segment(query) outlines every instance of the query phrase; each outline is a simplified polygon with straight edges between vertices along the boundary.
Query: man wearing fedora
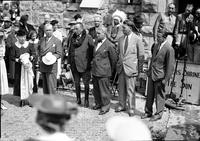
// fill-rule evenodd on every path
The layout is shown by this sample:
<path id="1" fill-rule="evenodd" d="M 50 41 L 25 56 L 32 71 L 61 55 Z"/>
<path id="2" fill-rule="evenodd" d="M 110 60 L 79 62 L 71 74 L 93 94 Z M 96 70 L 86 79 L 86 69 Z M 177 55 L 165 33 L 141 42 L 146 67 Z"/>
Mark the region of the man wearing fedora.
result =
<path id="1" fill-rule="evenodd" d="M 55 61 L 61 57 L 62 53 L 62 45 L 61 41 L 54 36 L 53 35 L 53 28 L 51 24 L 46 24 L 44 27 L 46 37 L 41 38 L 40 42 L 39 43 L 39 47 L 40 65 L 40 72 L 42 73 L 43 87 L 43 93 L 46 94 L 56 94 L 57 82 L 57 77 L 56 79 L 57 73 L 57 62 Z"/>
<path id="2" fill-rule="evenodd" d="M 89 83 L 91 76 L 90 72 L 91 68 L 91 63 L 93 52 L 94 44 L 91 36 L 87 34 L 85 28 L 84 30 L 83 24 L 78 22 L 74 26 L 74 33 L 69 44 L 70 44 L 69 49 L 68 62 L 72 71 L 74 77 L 77 100 L 77 104 L 81 104 L 81 97 L 80 93 L 81 89 L 80 84 L 80 80 L 82 77 L 83 81 L 85 90 L 85 101 L 84 105 L 85 107 L 89 107 Z"/>

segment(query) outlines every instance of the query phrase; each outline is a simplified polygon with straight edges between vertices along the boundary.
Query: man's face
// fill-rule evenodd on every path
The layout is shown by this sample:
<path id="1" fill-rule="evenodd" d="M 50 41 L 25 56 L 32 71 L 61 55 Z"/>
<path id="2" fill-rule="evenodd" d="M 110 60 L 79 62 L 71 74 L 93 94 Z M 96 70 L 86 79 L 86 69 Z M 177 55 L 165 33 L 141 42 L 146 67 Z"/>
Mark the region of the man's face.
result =
<path id="1" fill-rule="evenodd" d="M 122 28 L 123 26 L 123 32 L 125 35 L 129 35 L 131 33 L 132 29 L 130 28 L 131 27 L 125 24 L 123 24 Z"/>
<path id="2" fill-rule="evenodd" d="M 53 27 L 51 25 L 47 25 L 46 27 L 45 25 L 45 33 L 47 37 L 51 37 L 53 34 Z"/>
<path id="3" fill-rule="evenodd" d="M 80 35 L 83 30 L 80 24 L 76 24 L 75 26 L 74 24 L 74 32 L 77 34 L 75 35 Z"/>
<path id="4" fill-rule="evenodd" d="M 45 17 L 44 20 L 45 23 L 50 23 L 50 18 L 49 17 Z"/>
<path id="5" fill-rule="evenodd" d="M 102 41 L 105 37 L 105 33 L 104 35 L 103 31 L 98 30 L 96 31 L 97 35 L 97 39 L 98 41 Z"/>
<path id="6" fill-rule="evenodd" d="M 185 8 L 185 13 L 188 15 L 192 13 L 193 9 L 193 6 L 191 5 L 187 5 L 186 10 Z"/>
<path id="7" fill-rule="evenodd" d="M 200 8 L 196 10 L 196 17 L 199 18 L 200 18 Z"/>
<path id="8" fill-rule="evenodd" d="M 169 14 L 173 14 L 175 11 L 175 5 L 174 4 L 170 4 L 168 7 L 168 12 Z"/>
<path id="9" fill-rule="evenodd" d="M 114 25 L 118 25 L 119 24 L 119 20 L 115 19 L 114 20 Z"/>
<path id="10" fill-rule="evenodd" d="M 58 28 L 58 24 L 56 24 L 53 26 L 53 30 L 56 31 Z"/>
<path id="11" fill-rule="evenodd" d="M 95 17 L 94 22 L 95 27 L 99 27 L 101 22 L 100 18 L 96 18 Z"/>

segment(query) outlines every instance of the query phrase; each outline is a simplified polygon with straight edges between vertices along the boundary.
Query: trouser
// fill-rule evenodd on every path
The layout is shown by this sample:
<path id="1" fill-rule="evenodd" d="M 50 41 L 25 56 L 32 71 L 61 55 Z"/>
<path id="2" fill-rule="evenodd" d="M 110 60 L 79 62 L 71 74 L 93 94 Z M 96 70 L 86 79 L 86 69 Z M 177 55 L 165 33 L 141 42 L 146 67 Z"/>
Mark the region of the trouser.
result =
<path id="1" fill-rule="evenodd" d="M 77 101 L 80 101 L 81 99 L 80 91 L 81 93 L 80 80 L 82 77 L 84 85 L 85 96 L 85 100 L 87 100 L 88 102 L 89 96 L 89 87 L 90 77 L 91 79 L 90 71 L 82 72 L 78 72 L 75 68 L 72 72 L 74 79 L 75 84 L 75 88 L 77 99 Z"/>
<path id="2" fill-rule="evenodd" d="M 42 72 L 43 87 L 43 93 L 46 94 L 56 94 L 57 84 L 56 73 L 54 72 Z"/>
<path id="3" fill-rule="evenodd" d="M 134 111 L 135 107 L 135 85 L 136 77 L 130 77 L 125 74 L 124 70 L 122 70 L 122 71 L 119 75 L 119 86 L 118 84 L 119 92 L 119 105 L 123 107 L 124 108 L 126 108 L 126 102 L 128 102 L 128 109 L 133 109 Z"/>
<path id="4" fill-rule="evenodd" d="M 95 104 L 101 106 L 102 108 L 106 107 L 106 105 L 110 104 L 110 99 L 111 93 L 109 87 L 110 86 L 109 77 L 101 77 L 93 76 L 92 81 L 93 79 L 93 93 L 95 101 Z M 103 109 L 106 110 L 108 109 Z"/>
<path id="5" fill-rule="evenodd" d="M 155 97 L 156 106 L 156 110 L 157 110 L 155 114 L 160 114 L 158 115 L 162 116 L 164 110 L 165 102 L 165 86 L 166 85 L 162 84 L 162 80 L 157 81 L 153 81 L 151 77 L 148 77 L 148 83 L 147 92 L 147 96 L 145 108 L 145 113 L 152 115 L 153 111 L 153 105 L 154 99 Z"/>
<path id="6" fill-rule="evenodd" d="M 38 70 L 34 70 L 34 75 L 33 84 L 34 82 L 33 92 L 36 93 L 38 92 L 38 85 L 39 81 L 40 73 Z"/>

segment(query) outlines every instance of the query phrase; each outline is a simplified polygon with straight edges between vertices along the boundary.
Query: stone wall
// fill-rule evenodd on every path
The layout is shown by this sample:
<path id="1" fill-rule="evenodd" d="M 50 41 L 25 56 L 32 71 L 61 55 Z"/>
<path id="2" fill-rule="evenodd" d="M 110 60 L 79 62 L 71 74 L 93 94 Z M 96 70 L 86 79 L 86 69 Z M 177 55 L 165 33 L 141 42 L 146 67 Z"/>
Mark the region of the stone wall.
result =
<path id="1" fill-rule="evenodd" d="M 147 50 L 150 50 L 150 48 L 153 42 L 152 33 L 153 26 L 155 22 L 156 18 L 160 12 L 165 12 L 166 7 L 169 2 L 173 2 L 173 0 L 133 0 L 133 4 L 128 4 L 127 1 L 129 0 L 104 0 L 104 2 L 103 6 L 99 9 L 97 9 L 79 8 L 79 3 L 80 5 L 81 0 L 76 0 L 77 3 L 66 3 L 67 0 L 66 1 L 62 0 L 51 0 L 39 1 L 36 0 L 32 1 L 20 1 L 20 4 L 21 14 L 28 14 L 30 18 L 29 22 L 37 27 L 37 26 L 43 22 L 45 13 L 49 13 L 50 14 L 52 19 L 56 19 L 60 22 L 60 26 L 65 28 L 72 19 L 75 14 L 80 13 L 83 17 L 86 28 L 88 28 L 92 26 L 93 17 L 95 13 L 101 14 L 103 16 L 107 14 L 111 8 L 114 12 L 117 8 L 118 9 L 122 10 L 132 15 L 139 13 L 142 13 L 145 19 L 144 25 L 142 29 L 143 33 L 148 44 L 146 47 Z"/>

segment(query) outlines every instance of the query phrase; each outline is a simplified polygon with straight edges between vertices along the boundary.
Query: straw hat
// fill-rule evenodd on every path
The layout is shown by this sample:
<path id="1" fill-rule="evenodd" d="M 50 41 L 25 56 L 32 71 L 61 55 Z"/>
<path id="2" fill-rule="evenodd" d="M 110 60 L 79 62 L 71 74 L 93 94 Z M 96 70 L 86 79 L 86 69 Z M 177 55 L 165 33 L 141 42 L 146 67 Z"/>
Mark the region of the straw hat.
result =
<path id="1" fill-rule="evenodd" d="M 136 141 L 143 140 L 151 140 L 151 135 L 150 131 L 146 125 L 141 120 L 136 118 L 137 117 L 130 117 L 117 116 L 110 118 L 106 123 L 106 129 L 109 136 L 113 141 L 127 141 L 138 140 Z"/>
<path id="2" fill-rule="evenodd" d="M 45 56 L 42 57 L 42 62 L 47 65 L 51 65 L 55 63 L 57 59 L 56 56 L 53 55 L 52 52 L 48 52 Z"/>
<path id="3" fill-rule="evenodd" d="M 21 55 L 20 55 L 19 59 L 20 57 L 20 59 L 23 64 L 27 64 L 29 62 L 30 54 L 29 53 L 25 53 Z"/>
<path id="4" fill-rule="evenodd" d="M 69 102 L 66 102 L 66 101 L 63 96 L 55 95 L 31 95 L 28 99 L 28 100 L 32 106 L 36 107 L 38 110 L 44 113 L 60 115 L 66 115 L 77 114 L 78 110 L 78 108 L 76 104 L 73 104 Z"/>

